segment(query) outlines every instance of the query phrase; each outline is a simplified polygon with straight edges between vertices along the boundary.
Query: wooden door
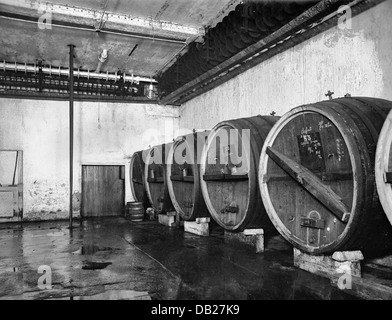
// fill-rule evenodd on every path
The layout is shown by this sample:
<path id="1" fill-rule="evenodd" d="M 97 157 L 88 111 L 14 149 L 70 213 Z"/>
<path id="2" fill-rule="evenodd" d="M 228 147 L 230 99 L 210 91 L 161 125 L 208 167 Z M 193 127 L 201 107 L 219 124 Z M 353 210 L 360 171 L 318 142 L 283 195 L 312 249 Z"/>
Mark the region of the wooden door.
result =
<path id="1" fill-rule="evenodd" d="M 82 206 L 81 213 L 82 217 L 94 217 L 119 216 L 123 214 L 125 209 L 125 191 L 124 166 L 82 166 Z"/>

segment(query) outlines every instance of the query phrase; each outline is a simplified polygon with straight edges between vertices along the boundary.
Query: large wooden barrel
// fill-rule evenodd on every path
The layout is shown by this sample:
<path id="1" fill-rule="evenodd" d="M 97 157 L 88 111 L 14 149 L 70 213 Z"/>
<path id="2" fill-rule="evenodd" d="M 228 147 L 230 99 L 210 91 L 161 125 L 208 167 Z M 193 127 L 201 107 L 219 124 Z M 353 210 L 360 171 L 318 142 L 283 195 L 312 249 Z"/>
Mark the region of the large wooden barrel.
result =
<path id="1" fill-rule="evenodd" d="M 392 225 L 392 111 L 391 111 L 385 122 L 379 138 L 377 149 L 376 158 L 376 164 L 375 168 L 376 176 L 377 188 L 380 200 L 386 214 Z"/>
<path id="2" fill-rule="evenodd" d="M 200 171 L 202 192 L 208 209 L 213 219 L 226 230 L 235 232 L 250 228 L 262 227 L 269 230 L 272 226 L 266 213 L 258 190 L 257 175 L 259 158 L 264 141 L 268 133 L 279 118 L 270 116 L 255 116 L 257 117 L 246 118 L 221 122 L 212 129 L 202 153 Z"/>
<path id="3" fill-rule="evenodd" d="M 192 221 L 200 217 L 209 217 L 209 213 L 204 201 L 200 185 L 200 162 L 201 154 L 207 138 L 210 131 L 203 131 L 179 137 L 178 136 L 169 152 L 168 158 L 167 177 L 169 193 L 173 204 L 177 212 L 179 213 L 183 220 Z"/>
<path id="4" fill-rule="evenodd" d="M 146 190 L 145 183 L 144 175 L 145 165 L 143 158 L 143 151 L 139 151 L 134 153 L 131 159 L 130 164 L 130 183 L 132 195 L 136 202 L 141 202 L 146 210 L 150 205 Z"/>
<path id="5" fill-rule="evenodd" d="M 159 214 L 164 214 L 170 211 L 175 211 L 171 201 L 168 189 L 168 184 L 166 171 L 167 169 L 167 155 L 173 143 L 168 144 L 165 144 L 156 146 L 147 151 L 145 157 L 145 171 L 144 176 L 147 195 L 152 206 Z"/>
<path id="6" fill-rule="evenodd" d="M 361 250 L 368 254 L 383 250 L 392 244 L 390 240 L 391 228 L 381 208 L 375 188 L 374 165 L 377 140 L 387 114 L 392 106 L 392 102 L 370 98 L 342 98 L 298 107 L 286 114 L 274 127 L 268 135 L 260 158 L 259 173 L 259 181 L 262 198 L 269 217 L 279 232 L 296 247 L 303 251 L 313 254 L 328 254 L 336 251 Z"/>

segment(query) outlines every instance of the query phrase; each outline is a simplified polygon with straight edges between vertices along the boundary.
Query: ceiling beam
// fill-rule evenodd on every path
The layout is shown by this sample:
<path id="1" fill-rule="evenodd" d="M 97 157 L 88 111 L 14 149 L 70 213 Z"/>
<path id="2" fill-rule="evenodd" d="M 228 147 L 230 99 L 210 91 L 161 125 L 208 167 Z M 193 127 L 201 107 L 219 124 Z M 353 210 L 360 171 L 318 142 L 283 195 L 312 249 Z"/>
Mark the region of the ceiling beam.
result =
<path id="1" fill-rule="evenodd" d="M 99 96 L 80 94 L 74 94 L 74 101 L 83 102 L 97 102 L 120 103 L 124 103 L 131 104 L 129 103 L 142 104 L 158 104 L 158 101 L 153 99 L 149 99 L 146 97 L 126 97 L 104 96 Z M 0 98 L 13 99 L 41 100 L 60 101 L 69 101 L 69 94 L 49 93 L 45 93 L 31 92 L 15 90 L 9 90 L 5 91 L 0 91 Z"/>
<path id="2" fill-rule="evenodd" d="M 181 87 L 160 100 L 160 104 L 180 105 L 226 82 L 249 69 L 279 53 L 288 49 L 332 27 L 337 24 L 337 12 L 331 8 L 347 4 L 353 6 L 353 15 L 356 15 L 385 0 L 323 0 L 275 32 L 233 56 L 204 74 Z M 298 34 L 304 26 L 308 26 L 318 21 L 322 24 L 314 28 Z"/>
<path id="3" fill-rule="evenodd" d="M 168 42 L 181 44 L 185 44 L 187 39 L 178 39 L 177 37 L 173 37 L 154 35 L 143 33 L 139 33 L 117 29 L 103 28 L 98 31 L 103 33 L 119 35 L 120 36 L 136 38 L 148 39 L 156 41 Z M 55 27 L 72 29 L 79 30 L 97 32 L 96 28 L 93 26 L 71 22 L 62 21 L 58 20 L 51 20 L 51 27 Z M 38 25 L 40 22 L 40 18 L 31 16 L 23 15 L 7 12 L 0 11 L 0 18 L 14 20 L 29 23 L 33 23 Z"/>
<path id="4" fill-rule="evenodd" d="M 220 21 L 221 23 L 224 18 L 224 17 L 228 15 L 231 11 L 235 10 L 235 7 L 244 1 L 242 0 L 230 0 L 230 1 L 222 10 L 218 12 L 218 14 L 205 25 L 205 28 L 211 28 L 215 27 Z"/>
<path id="5" fill-rule="evenodd" d="M 108 12 L 104 7 L 99 10 L 87 8 L 79 7 L 35 1 L 28 2 L 17 0 L 14 4 L 14 0 L 2 0 L 1 10 L 5 13 L 10 13 L 27 17 L 34 18 L 38 21 L 44 14 L 48 15 L 53 19 L 52 24 L 56 19 L 56 24 L 61 25 L 68 24 L 72 25 L 83 26 L 96 31 L 104 31 L 110 30 L 121 35 L 127 35 L 132 34 L 152 37 L 156 40 L 169 39 L 183 43 L 190 37 L 198 37 L 204 35 L 204 28 L 200 28 L 164 21 L 156 20 L 152 18 L 136 17 L 119 13 Z"/>

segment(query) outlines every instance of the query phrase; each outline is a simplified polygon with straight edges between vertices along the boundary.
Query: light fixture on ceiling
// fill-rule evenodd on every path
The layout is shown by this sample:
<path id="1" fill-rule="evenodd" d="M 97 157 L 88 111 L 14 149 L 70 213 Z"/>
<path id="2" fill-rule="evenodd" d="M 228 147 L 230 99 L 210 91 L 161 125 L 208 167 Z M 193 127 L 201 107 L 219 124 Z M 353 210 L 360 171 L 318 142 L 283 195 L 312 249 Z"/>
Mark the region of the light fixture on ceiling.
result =
<path id="1" fill-rule="evenodd" d="M 150 77 L 150 84 L 147 89 L 147 98 L 152 99 L 154 98 L 154 88 L 152 80 L 152 77 Z"/>
<path id="2" fill-rule="evenodd" d="M 98 73 L 100 73 L 102 65 L 104 64 L 102 63 L 105 63 L 108 57 L 108 51 L 107 49 L 103 49 L 103 50 L 100 54 L 98 58 L 99 61 L 98 62 L 97 68 L 95 72 Z"/>

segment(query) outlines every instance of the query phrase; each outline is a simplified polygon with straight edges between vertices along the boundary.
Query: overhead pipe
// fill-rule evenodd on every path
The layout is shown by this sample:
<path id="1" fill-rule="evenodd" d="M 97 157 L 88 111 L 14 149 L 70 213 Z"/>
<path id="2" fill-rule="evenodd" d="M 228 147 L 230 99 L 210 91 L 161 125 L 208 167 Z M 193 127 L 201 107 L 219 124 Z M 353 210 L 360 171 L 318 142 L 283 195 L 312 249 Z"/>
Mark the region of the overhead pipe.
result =
<path id="1" fill-rule="evenodd" d="M 69 197 L 70 195 L 69 219 L 69 229 L 72 230 L 73 228 L 73 168 L 74 134 L 74 67 L 73 69 L 74 61 L 74 51 L 75 45 L 69 45 L 70 50 L 69 65 L 70 63 L 69 74 L 69 95 L 70 99 L 69 110 L 69 116 L 70 138 L 70 142 L 69 144 L 70 150 L 69 154 L 70 158 L 70 192 Z"/>
<path id="2" fill-rule="evenodd" d="M 4 61 L 0 63 L 0 69 L 5 71 L 26 72 L 36 73 L 42 72 L 43 74 L 63 76 L 68 76 L 70 73 L 70 69 L 58 67 L 59 68 L 47 67 L 42 67 L 40 72 L 40 65 L 29 65 L 18 63 L 9 63 Z M 129 75 L 123 75 L 123 77 L 116 72 L 115 74 L 108 73 L 102 73 L 86 71 L 80 71 L 80 69 L 74 70 L 74 74 L 76 77 L 100 79 L 110 81 L 108 80 L 118 81 L 122 78 L 126 82 L 136 83 L 141 82 L 151 82 L 151 78 Z M 157 81 L 153 79 L 152 82 L 157 84 Z"/>

